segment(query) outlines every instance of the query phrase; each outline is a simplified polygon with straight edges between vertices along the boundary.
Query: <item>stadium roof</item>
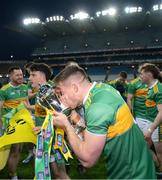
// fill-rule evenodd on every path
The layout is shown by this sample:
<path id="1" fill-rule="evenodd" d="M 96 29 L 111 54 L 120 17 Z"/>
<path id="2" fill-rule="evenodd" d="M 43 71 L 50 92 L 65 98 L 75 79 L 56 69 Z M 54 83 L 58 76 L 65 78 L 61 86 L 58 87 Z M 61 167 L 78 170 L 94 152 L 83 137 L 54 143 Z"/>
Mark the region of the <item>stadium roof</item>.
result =
<path id="1" fill-rule="evenodd" d="M 30 17 L 26 19 L 26 23 L 19 25 L 15 29 L 20 32 L 27 32 L 41 38 L 51 39 L 56 37 L 61 36 L 91 33 L 113 32 L 129 30 L 134 30 L 134 31 L 145 28 L 151 28 L 162 27 L 162 4 L 155 4 L 149 9 L 138 5 L 136 6 L 127 6 L 118 8 L 114 6 L 112 8 L 111 6 L 106 9 L 97 12 L 92 16 L 89 15 L 88 12 L 79 12 L 78 14 L 74 14 L 66 18 L 61 15 L 57 15 L 48 17 L 43 20 L 39 19 L 39 17 Z M 78 16 L 81 15 L 82 19 Z"/>
<path id="2" fill-rule="evenodd" d="M 85 34 L 87 32 L 95 32 L 99 33 L 103 31 L 108 31 L 108 32 L 112 29 L 122 30 L 123 26 L 118 25 L 121 21 L 121 16 L 135 16 L 136 13 L 125 13 L 125 8 L 127 8 L 127 12 L 131 12 L 136 10 L 136 8 L 130 9 L 127 7 L 141 7 L 144 14 L 148 11 L 152 14 L 153 5 L 156 5 L 154 10 L 159 11 L 160 7 L 159 0 L 93 0 L 95 1 L 79 0 L 76 1 L 72 0 L 61 1 L 53 0 L 46 0 L 48 1 L 39 0 L 39 5 L 37 1 L 23 0 L 25 1 L 9 1 L 7 0 L 2 2 L 2 11 L 1 34 L 2 35 L 1 40 L 2 40 L 1 47 L 2 51 L 0 55 L 2 59 L 5 57 L 9 58 L 11 54 L 14 55 L 14 59 L 19 58 L 29 57 L 29 56 L 34 48 L 37 47 L 41 39 L 45 37 L 54 38 L 59 35 L 59 36 L 63 36 L 75 33 L 81 32 Z M 106 23 L 109 15 L 114 13 L 114 11 L 110 11 L 106 17 L 101 21 L 102 17 L 96 15 L 96 12 L 102 12 L 102 14 L 107 13 L 107 11 L 105 11 L 111 7 L 112 9 L 113 7 L 117 9 L 114 18 L 113 16 L 114 21 L 110 19 L 108 25 L 115 22 L 109 29 L 104 28 L 104 20 L 105 18 Z M 82 10 L 89 14 L 91 24 L 83 22 L 77 23 L 75 18 L 71 19 L 71 14 L 73 15 Z M 23 26 L 23 18 L 34 17 L 40 19 L 41 23 L 36 25 L 30 24 L 30 28 L 26 26 Z M 57 15 L 64 17 L 64 21 L 60 22 L 58 21 L 52 22 L 45 19 L 51 17 L 56 16 L 55 20 L 58 20 Z M 8 31 L 12 29 L 18 32 L 24 32 L 20 34 L 14 32 Z M 130 21 L 136 22 L 134 24 L 140 23 L 136 21 L 130 18 Z M 80 28 L 75 26 L 80 23 Z M 130 26 L 125 26 L 126 29 L 132 27 Z M 27 36 L 24 36 L 26 31 L 28 32 Z M 10 27 L 7 30 L 6 26 Z M 89 22 L 87 18 L 85 21 Z M 86 32 L 83 28 L 87 29 Z M 123 21 L 127 25 L 127 22 Z M 31 36 L 32 33 L 35 36 Z"/>

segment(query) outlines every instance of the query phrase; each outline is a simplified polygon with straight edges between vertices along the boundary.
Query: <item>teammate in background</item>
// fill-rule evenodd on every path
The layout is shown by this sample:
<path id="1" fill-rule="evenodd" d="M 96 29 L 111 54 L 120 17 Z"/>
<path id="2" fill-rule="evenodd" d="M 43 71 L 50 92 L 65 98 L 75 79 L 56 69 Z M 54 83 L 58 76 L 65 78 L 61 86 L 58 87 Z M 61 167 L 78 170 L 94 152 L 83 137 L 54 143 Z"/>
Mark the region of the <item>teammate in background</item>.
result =
<path id="1" fill-rule="evenodd" d="M 160 171 L 162 171 L 162 144 L 160 135 L 159 130 L 160 132 L 160 125 L 162 122 L 162 85 L 159 81 L 158 79 L 160 75 L 160 71 L 158 67 L 153 64 L 146 63 L 142 65 L 139 67 L 140 77 L 143 83 L 147 84 L 148 88 L 148 91 L 145 104 L 146 104 L 146 120 L 148 120 L 142 123 L 145 123 L 145 129 L 144 133 L 145 139 L 149 142 L 151 137 L 154 143 L 157 155 L 160 161 Z"/>
<path id="2" fill-rule="evenodd" d="M 74 109 L 83 104 L 84 106 L 85 112 L 86 130 L 84 130 L 84 136 L 83 141 L 78 138 L 67 118 L 63 113 L 57 112 L 53 115 L 53 121 L 54 125 L 65 129 L 65 131 L 70 144 L 74 152 L 84 167 L 92 167 L 96 163 L 102 152 L 104 152 L 107 165 L 107 178 L 114 179 L 155 179 L 155 169 L 150 150 L 149 150 L 141 132 L 139 128 L 135 123 L 127 105 L 123 99 L 117 91 L 109 85 L 102 83 L 90 83 L 84 70 L 77 66 L 69 66 L 62 70 L 55 78 L 56 87 L 60 90 L 60 99 L 68 108 Z"/>
<path id="3" fill-rule="evenodd" d="M 127 73 L 125 71 L 121 71 L 119 74 L 118 78 L 114 80 L 108 82 L 108 84 L 115 88 L 115 89 L 119 91 L 124 100 L 126 101 L 127 97 L 127 90 L 128 86 L 127 77 Z"/>
<path id="4" fill-rule="evenodd" d="M 129 83 L 128 88 L 127 103 L 133 115 L 139 126 L 140 127 L 139 123 L 144 119 L 146 118 L 146 107 L 145 103 L 148 90 L 147 85 L 143 83 L 139 77 L 137 77 L 137 78 L 133 80 Z"/>
<path id="5" fill-rule="evenodd" d="M 30 82 L 32 87 L 35 88 L 39 89 L 40 87 L 40 85 L 44 85 L 48 84 L 48 82 L 52 74 L 52 72 L 49 66 L 43 63 L 33 63 L 29 68 L 29 75 L 30 73 L 29 80 Z M 58 179 L 69 179 L 68 175 L 66 173 L 65 165 L 63 161 L 63 164 L 56 164 L 55 160 L 55 156 L 54 152 L 51 156 L 51 165 L 52 173 L 53 173 L 55 178 Z M 36 102 L 35 107 L 35 114 L 36 130 L 40 129 L 44 121 L 46 114 L 45 110 Z M 30 109 L 32 109 L 32 107 L 27 107 Z M 39 91 L 38 92 L 39 94 Z"/>
<path id="6" fill-rule="evenodd" d="M 146 96 L 147 98 L 148 89 L 147 85 L 141 81 L 140 77 L 137 78 L 133 80 L 129 83 L 128 90 L 127 103 L 138 125 L 142 131 L 143 132 L 145 132 L 148 126 L 146 124 L 147 120 L 146 113 Z M 153 143 L 152 145 L 152 141 L 149 141 L 149 145 L 153 153 L 154 159 L 157 168 L 160 164 L 160 162 L 156 154 L 156 153 Z"/>
<path id="7" fill-rule="evenodd" d="M 23 73 L 20 67 L 11 67 L 8 71 L 10 82 L 6 85 L 3 86 L 0 90 L 0 100 L 1 116 L 0 120 L 2 126 L 2 116 L 6 114 L 12 110 L 14 108 L 15 108 L 21 103 L 26 101 L 26 103 L 28 102 L 27 97 L 28 90 L 26 85 L 24 84 L 23 83 Z M 9 156 L 8 163 L 9 175 L 11 179 L 18 179 L 16 171 L 20 156 L 20 153 L 22 148 L 22 144 L 12 144 Z M 5 127 L 6 129 L 7 123 L 8 122 L 3 122 L 3 124 Z"/>

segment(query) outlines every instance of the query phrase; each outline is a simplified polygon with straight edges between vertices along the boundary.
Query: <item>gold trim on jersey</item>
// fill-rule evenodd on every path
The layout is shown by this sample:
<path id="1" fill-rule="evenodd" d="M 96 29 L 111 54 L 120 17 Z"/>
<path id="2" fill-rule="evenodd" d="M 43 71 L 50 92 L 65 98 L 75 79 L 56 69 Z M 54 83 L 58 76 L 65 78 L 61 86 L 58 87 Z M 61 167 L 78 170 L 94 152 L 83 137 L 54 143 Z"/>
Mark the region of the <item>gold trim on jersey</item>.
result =
<path id="1" fill-rule="evenodd" d="M 42 108 L 39 104 L 35 104 L 35 116 L 40 117 L 45 117 L 46 116 L 46 112 L 45 109 Z"/>
<path id="2" fill-rule="evenodd" d="M 124 103 L 118 110 L 116 114 L 116 121 L 114 125 L 109 126 L 107 134 L 107 138 L 112 138 L 118 136 L 122 134 L 132 127 L 133 123 L 133 117 L 126 103 Z"/>
<path id="3" fill-rule="evenodd" d="M 23 98 L 12 100 L 5 100 L 2 108 L 15 108 L 21 103 L 24 101 L 26 101 L 26 97 L 24 98 Z"/>
<path id="4" fill-rule="evenodd" d="M 134 79 L 129 83 L 133 84 L 141 80 L 138 78 Z"/>
<path id="5" fill-rule="evenodd" d="M 143 89 L 139 89 L 135 92 L 135 96 L 147 96 L 148 90 L 149 89 L 145 88 Z"/>
<path id="6" fill-rule="evenodd" d="M 5 90 L 9 88 L 10 87 L 11 87 L 10 83 L 9 83 L 5 85 L 1 88 L 1 90 Z"/>
<path id="7" fill-rule="evenodd" d="M 153 89 L 154 93 L 158 93 L 159 91 L 157 84 L 153 87 Z"/>
<path id="8" fill-rule="evenodd" d="M 155 107 L 156 106 L 156 102 L 153 100 L 146 100 L 145 104 L 147 108 L 148 107 Z"/>

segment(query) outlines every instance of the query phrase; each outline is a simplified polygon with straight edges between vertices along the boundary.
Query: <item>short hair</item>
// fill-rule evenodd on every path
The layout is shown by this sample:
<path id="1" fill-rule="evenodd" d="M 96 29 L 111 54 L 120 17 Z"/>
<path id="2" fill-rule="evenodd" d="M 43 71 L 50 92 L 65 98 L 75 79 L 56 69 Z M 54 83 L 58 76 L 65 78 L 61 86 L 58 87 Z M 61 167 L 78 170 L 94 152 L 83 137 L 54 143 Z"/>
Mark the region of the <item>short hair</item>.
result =
<path id="1" fill-rule="evenodd" d="M 66 67 L 73 65 L 79 66 L 77 62 L 73 61 L 68 61 L 65 66 Z"/>
<path id="2" fill-rule="evenodd" d="M 153 76 L 153 78 L 158 79 L 160 75 L 160 71 L 158 67 L 155 65 L 150 63 L 146 63 L 140 66 L 138 72 L 139 70 L 139 74 L 141 71 L 148 72 L 150 72 Z"/>
<path id="3" fill-rule="evenodd" d="M 29 70 L 32 71 L 39 71 L 45 74 L 46 79 L 47 81 L 51 78 L 52 74 L 52 70 L 51 69 L 47 64 L 43 63 L 33 63 L 29 66 Z"/>
<path id="4" fill-rule="evenodd" d="M 126 79 L 127 77 L 127 72 L 123 71 L 122 70 L 119 74 L 122 78 Z"/>
<path id="5" fill-rule="evenodd" d="M 8 74 L 14 73 L 12 72 L 15 70 L 23 70 L 18 66 L 13 66 L 8 69 Z"/>
<path id="6" fill-rule="evenodd" d="M 88 76 L 83 68 L 82 68 L 78 65 L 71 65 L 66 67 L 57 75 L 56 75 L 53 81 L 57 84 L 57 83 L 62 82 L 68 79 L 70 76 L 78 74 L 82 75 L 84 78 L 85 79 L 89 81 Z"/>

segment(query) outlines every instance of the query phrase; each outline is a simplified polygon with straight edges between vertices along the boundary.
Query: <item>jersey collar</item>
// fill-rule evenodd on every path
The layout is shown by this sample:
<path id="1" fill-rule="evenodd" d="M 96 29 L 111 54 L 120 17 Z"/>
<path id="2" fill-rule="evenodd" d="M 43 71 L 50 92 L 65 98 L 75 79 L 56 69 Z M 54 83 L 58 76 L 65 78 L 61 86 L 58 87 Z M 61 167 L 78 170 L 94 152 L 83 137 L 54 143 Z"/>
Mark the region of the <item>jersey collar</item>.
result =
<path id="1" fill-rule="evenodd" d="M 149 87 L 149 89 L 153 88 L 158 82 L 158 80 L 156 80 L 154 84 Z"/>
<path id="2" fill-rule="evenodd" d="M 92 86 L 90 88 L 87 93 L 85 97 L 84 96 L 83 104 L 85 104 L 85 102 L 86 102 L 90 92 L 97 83 L 98 82 L 93 82 Z"/>
<path id="3" fill-rule="evenodd" d="M 12 88 L 17 88 L 21 86 L 19 85 L 15 86 L 10 82 L 9 81 L 10 86 L 14 87 Z"/>

